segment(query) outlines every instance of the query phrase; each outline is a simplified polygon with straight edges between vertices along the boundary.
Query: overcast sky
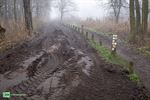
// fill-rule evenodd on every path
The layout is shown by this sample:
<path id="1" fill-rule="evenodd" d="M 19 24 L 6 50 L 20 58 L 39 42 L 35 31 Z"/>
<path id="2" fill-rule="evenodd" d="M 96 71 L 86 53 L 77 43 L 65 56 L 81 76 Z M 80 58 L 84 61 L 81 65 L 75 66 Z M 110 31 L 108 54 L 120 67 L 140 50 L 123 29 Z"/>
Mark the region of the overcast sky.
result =
<path id="1" fill-rule="evenodd" d="M 77 7 L 77 10 L 79 10 L 74 13 L 71 13 L 74 15 L 81 18 L 86 19 L 87 17 L 98 18 L 103 18 L 101 17 L 106 16 L 106 11 L 103 6 L 98 5 L 96 0 L 73 0 L 75 3 Z M 59 13 L 56 8 L 52 8 L 51 17 L 52 19 L 57 18 L 60 16 L 58 15 Z"/>

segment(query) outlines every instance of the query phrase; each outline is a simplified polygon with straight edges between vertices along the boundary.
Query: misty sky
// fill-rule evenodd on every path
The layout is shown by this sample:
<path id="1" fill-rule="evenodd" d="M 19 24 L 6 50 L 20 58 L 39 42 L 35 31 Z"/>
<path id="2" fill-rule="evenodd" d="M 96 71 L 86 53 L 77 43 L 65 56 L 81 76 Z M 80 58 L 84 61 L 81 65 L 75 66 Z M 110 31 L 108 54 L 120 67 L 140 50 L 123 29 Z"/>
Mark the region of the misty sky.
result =
<path id="1" fill-rule="evenodd" d="M 106 16 L 106 11 L 104 7 L 99 5 L 98 4 L 96 0 L 73 0 L 75 3 L 77 7 L 77 11 L 74 13 L 69 14 L 72 15 L 85 19 L 88 17 L 97 18 L 103 18 L 101 17 Z M 52 8 L 51 17 L 52 19 L 57 18 L 59 17 L 59 13 L 56 8 Z"/>

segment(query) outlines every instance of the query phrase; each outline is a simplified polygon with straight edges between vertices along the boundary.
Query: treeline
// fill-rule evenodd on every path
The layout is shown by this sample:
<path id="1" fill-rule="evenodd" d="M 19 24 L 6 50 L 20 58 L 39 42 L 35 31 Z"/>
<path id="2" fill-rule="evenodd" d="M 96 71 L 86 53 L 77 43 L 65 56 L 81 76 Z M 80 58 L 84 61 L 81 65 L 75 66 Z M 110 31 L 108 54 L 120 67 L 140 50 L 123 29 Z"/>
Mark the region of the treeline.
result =
<path id="1" fill-rule="evenodd" d="M 32 21 L 33 18 L 36 18 L 49 17 L 50 12 L 51 8 L 51 1 L 53 0 L 0 0 L 0 21 L 5 21 L 7 24 L 7 21 L 12 20 L 16 22 L 14 23 L 17 23 L 21 21 L 22 20 L 24 20 L 26 28 L 27 31 L 31 32 L 33 28 Z"/>
<path id="2" fill-rule="evenodd" d="M 146 33 L 147 35 L 148 25 L 148 15 L 150 11 L 149 8 L 149 0 L 107 0 L 106 5 L 107 5 L 107 9 L 109 9 L 110 13 L 112 16 L 115 22 L 115 23 L 119 23 L 120 20 L 119 20 L 122 13 L 128 13 L 129 11 L 129 16 L 130 28 L 129 41 L 133 43 L 138 43 L 143 44 L 144 42 L 144 37 Z M 100 1 L 105 1 L 103 0 L 97 0 Z"/>
<path id="3" fill-rule="evenodd" d="M 142 0 L 142 2 L 141 3 L 143 4 L 140 4 L 140 3 L 139 0 L 130 0 L 130 6 L 129 4 L 130 10 L 130 40 L 131 42 L 135 42 L 139 41 L 138 42 L 143 44 L 144 42 L 144 36 L 147 32 L 148 26 L 148 18 L 149 10 L 148 12 L 149 8 L 149 0 Z M 140 5 L 141 5 L 143 6 L 141 7 Z"/>

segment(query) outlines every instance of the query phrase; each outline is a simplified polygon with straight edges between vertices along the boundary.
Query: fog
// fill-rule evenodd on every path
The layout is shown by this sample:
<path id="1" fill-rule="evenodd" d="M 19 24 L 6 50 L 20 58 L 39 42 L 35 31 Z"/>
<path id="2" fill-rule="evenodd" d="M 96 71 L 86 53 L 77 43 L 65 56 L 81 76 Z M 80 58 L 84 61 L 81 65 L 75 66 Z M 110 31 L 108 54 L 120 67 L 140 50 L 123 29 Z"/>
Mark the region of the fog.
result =
<path id="1" fill-rule="evenodd" d="M 76 7 L 76 11 L 72 12 L 71 11 L 68 15 L 67 13 L 67 16 L 74 16 L 78 17 L 82 19 L 85 19 L 90 17 L 95 19 L 96 18 L 102 18 L 107 15 L 107 11 L 106 8 L 99 3 L 95 0 L 73 0 L 74 4 L 75 2 Z M 51 19 L 59 18 L 59 16 L 60 16 L 57 8 L 53 7 L 51 13 Z"/>

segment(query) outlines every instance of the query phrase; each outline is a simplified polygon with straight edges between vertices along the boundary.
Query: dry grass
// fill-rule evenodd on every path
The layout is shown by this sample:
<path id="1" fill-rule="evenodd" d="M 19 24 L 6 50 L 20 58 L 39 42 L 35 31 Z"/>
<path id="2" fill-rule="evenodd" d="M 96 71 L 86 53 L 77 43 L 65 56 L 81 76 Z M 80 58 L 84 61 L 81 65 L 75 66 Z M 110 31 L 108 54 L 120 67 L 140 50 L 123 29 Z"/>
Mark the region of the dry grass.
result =
<path id="1" fill-rule="evenodd" d="M 91 21 L 87 21 L 81 22 L 82 24 L 89 28 L 91 28 L 98 32 L 111 33 L 115 33 L 121 36 L 122 37 L 127 36 L 127 35 L 129 32 L 129 23 L 127 22 L 122 22 L 117 24 L 110 20 L 103 21 L 99 20 L 93 20 Z"/>
<path id="2" fill-rule="evenodd" d="M 90 20 L 82 21 L 81 20 L 80 25 L 83 24 L 84 26 L 97 32 L 102 32 L 106 34 L 111 34 L 113 33 L 118 34 L 121 39 L 124 40 L 128 39 L 128 35 L 130 31 L 130 26 L 128 21 L 120 22 L 117 24 L 111 20 L 110 19 L 107 19 L 103 20 Z M 145 37 L 146 43 L 146 44 L 150 44 L 150 35 L 146 35 Z M 148 33 L 150 34 L 150 24 L 149 22 Z"/>
<path id="3" fill-rule="evenodd" d="M 120 39 L 121 40 L 125 41 L 127 44 L 128 39 L 128 35 L 130 31 L 130 29 L 129 22 L 120 22 L 117 24 L 112 21 L 113 20 L 105 19 L 105 21 L 99 20 L 91 20 L 81 21 L 80 24 L 81 26 L 81 24 L 88 28 L 100 33 L 102 32 L 107 35 L 109 35 L 113 33 L 118 34 Z M 136 45 L 135 43 L 135 47 L 141 48 L 145 48 L 145 47 L 149 48 L 150 46 L 150 24 L 149 22 L 148 29 L 148 34 L 145 35 L 145 40 L 144 45 L 138 45 L 138 41 Z M 143 49 L 142 51 L 144 52 L 148 52 L 150 55 L 150 49 L 146 50 Z"/>
<path id="4" fill-rule="evenodd" d="M 0 51 L 3 51 L 15 45 L 15 44 L 25 40 L 26 38 L 27 40 L 28 35 L 26 31 L 25 32 L 25 28 L 24 25 L 22 21 L 18 22 L 17 24 L 13 21 L 8 20 L 7 22 L 1 21 L 1 25 L 6 29 L 5 38 L 3 41 L 3 42 L 0 43 Z"/>
<path id="5" fill-rule="evenodd" d="M 44 18 L 34 18 L 33 21 L 33 25 L 34 31 L 36 31 L 42 27 L 48 24 L 49 23 L 47 18 L 47 20 Z"/>
<path id="6" fill-rule="evenodd" d="M 0 43 L 0 52 L 2 52 L 12 47 L 16 44 L 26 40 L 33 37 L 29 37 L 28 33 L 25 31 L 25 25 L 23 19 L 22 21 L 18 21 L 18 23 L 13 22 L 15 21 L 9 20 L 7 22 L 1 21 L 2 28 L 3 27 L 6 29 L 5 38 L 3 41 L 3 42 Z M 32 31 L 35 31 L 41 27 L 42 27 L 43 24 L 41 24 L 45 22 L 41 22 L 43 21 L 39 19 L 35 19 L 33 20 L 34 24 L 33 22 L 34 30 Z M 34 38 L 34 35 L 33 36 Z"/>

